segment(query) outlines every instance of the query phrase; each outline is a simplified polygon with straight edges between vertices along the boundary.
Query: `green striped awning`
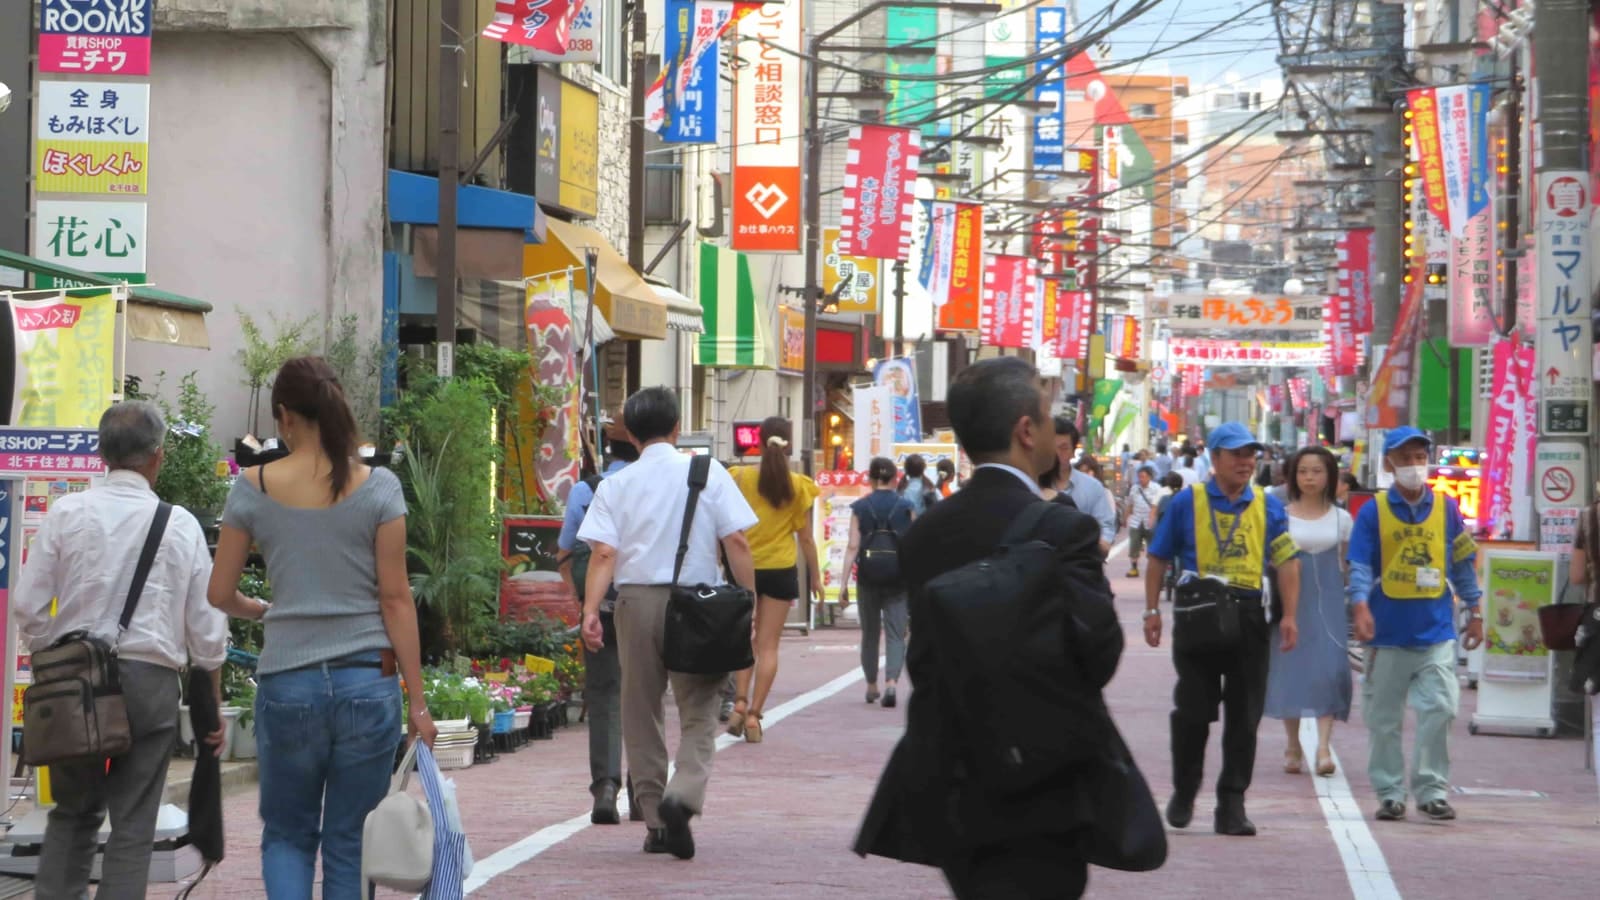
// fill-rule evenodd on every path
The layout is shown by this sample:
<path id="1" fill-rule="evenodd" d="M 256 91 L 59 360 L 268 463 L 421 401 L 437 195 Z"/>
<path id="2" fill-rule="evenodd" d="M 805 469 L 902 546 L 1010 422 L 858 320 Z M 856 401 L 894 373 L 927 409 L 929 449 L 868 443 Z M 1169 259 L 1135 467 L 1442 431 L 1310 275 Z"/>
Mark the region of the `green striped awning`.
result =
<path id="1" fill-rule="evenodd" d="M 698 336 L 698 364 L 711 367 L 772 369 L 776 366 L 775 351 L 765 334 L 766 305 L 758 302 L 751 277 L 748 257 L 744 254 L 703 242 L 700 246 L 699 298 L 704 320 L 704 333 Z"/>

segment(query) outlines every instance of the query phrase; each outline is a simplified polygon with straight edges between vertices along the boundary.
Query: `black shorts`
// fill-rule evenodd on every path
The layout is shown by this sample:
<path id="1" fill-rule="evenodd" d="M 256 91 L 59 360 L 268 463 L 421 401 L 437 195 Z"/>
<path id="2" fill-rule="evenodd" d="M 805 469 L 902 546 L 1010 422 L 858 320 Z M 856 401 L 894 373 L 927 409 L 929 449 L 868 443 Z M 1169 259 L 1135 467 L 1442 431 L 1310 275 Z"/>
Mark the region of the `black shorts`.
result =
<path id="1" fill-rule="evenodd" d="M 797 566 L 781 569 L 756 569 L 755 574 L 755 586 L 756 592 L 759 596 L 794 603 L 800 596 Z"/>

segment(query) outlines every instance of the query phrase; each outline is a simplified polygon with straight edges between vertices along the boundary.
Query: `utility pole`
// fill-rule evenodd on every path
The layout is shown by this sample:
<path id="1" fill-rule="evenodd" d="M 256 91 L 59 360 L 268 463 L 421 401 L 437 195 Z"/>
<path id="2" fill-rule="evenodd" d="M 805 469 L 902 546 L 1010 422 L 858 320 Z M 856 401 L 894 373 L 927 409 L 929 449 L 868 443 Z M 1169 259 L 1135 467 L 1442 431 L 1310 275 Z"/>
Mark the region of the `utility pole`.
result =
<path id="1" fill-rule="evenodd" d="M 633 0 L 631 17 L 630 66 L 629 199 L 628 263 L 637 272 L 646 272 L 645 245 L 645 120 L 647 23 L 643 0 Z M 642 354 L 640 341 L 630 340 L 625 343 L 627 361 L 624 392 L 630 395 L 640 388 Z M 600 387 L 597 382 L 595 389 L 598 394 Z"/>
<path id="2" fill-rule="evenodd" d="M 895 282 L 894 295 L 895 302 L 894 323 L 894 349 L 891 356 L 899 356 L 903 354 L 903 347 L 905 287 L 905 276 L 907 265 L 906 261 L 902 259 L 896 259 L 894 263 Z"/>
<path id="3" fill-rule="evenodd" d="M 814 475 L 816 448 L 816 347 L 817 312 L 822 294 L 820 278 L 822 136 L 819 94 L 820 90 L 819 61 L 823 35 L 808 42 L 808 56 L 804 64 L 806 75 L 806 150 L 804 174 L 805 220 L 804 253 L 805 276 L 803 297 L 804 313 L 804 352 L 802 386 L 803 422 L 801 441 L 802 464 L 805 475 Z M 805 6 L 807 18 L 814 17 L 815 3 Z M 808 20 L 807 33 L 813 31 Z"/>
<path id="4" fill-rule="evenodd" d="M 440 377 L 453 377 L 453 354 L 456 335 L 457 280 L 456 245 L 460 138 L 459 131 L 461 79 L 460 70 L 460 0 L 441 0 L 440 11 L 443 24 L 440 33 L 439 60 L 439 100 L 440 110 L 437 220 L 438 234 L 436 284 L 436 316 L 437 370 Z"/>
<path id="5" fill-rule="evenodd" d="M 1401 118 L 1392 113 L 1373 125 L 1373 149 L 1378 177 L 1373 184 L 1374 215 L 1373 252 L 1377 260 L 1375 283 L 1372 288 L 1374 339 L 1386 343 L 1394 333 L 1402 295 L 1404 274 L 1402 228 L 1406 216 L 1399 173 L 1408 160 L 1401 143 Z M 1382 62 L 1389 73 L 1402 71 L 1405 63 L 1405 8 L 1402 4 L 1371 3 L 1373 38 L 1386 53 Z M 1387 107 L 1395 101 L 1389 90 L 1401 87 L 1391 74 L 1380 82 L 1376 102 Z"/>

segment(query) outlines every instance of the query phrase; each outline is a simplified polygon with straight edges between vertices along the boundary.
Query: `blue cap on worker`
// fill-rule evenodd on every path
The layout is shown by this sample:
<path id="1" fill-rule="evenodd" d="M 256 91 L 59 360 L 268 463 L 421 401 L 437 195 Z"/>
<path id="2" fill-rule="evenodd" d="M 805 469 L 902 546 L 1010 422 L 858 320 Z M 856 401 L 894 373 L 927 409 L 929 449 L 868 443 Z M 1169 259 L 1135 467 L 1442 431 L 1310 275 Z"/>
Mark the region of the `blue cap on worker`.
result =
<path id="1" fill-rule="evenodd" d="M 1207 440 L 1208 448 L 1214 450 L 1236 450 L 1250 448 L 1260 451 L 1263 447 L 1243 424 L 1235 422 L 1225 422 L 1212 430 Z"/>
<path id="2" fill-rule="evenodd" d="M 1403 426 L 1386 432 L 1384 439 L 1384 454 L 1386 455 L 1399 449 L 1407 444 L 1419 441 L 1431 447 L 1433 443 L 1432 439 L 1415 427 Z"/>

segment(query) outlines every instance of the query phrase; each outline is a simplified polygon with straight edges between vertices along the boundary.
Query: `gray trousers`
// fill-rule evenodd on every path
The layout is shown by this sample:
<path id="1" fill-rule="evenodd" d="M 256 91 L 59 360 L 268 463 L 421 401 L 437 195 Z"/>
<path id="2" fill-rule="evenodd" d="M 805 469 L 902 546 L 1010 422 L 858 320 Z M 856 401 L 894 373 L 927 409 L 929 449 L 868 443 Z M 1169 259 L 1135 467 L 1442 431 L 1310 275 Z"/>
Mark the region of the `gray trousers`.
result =
<path id="1" fill-rule="evenodd" d="M 112 762 L 108 775 L 102 762 L 64 763 L 48 767 L 56 806 L 49 813 L 45 839 L 40 855 L 35 891 L 38 900 L 85 900 L 97 846 L 97 835 L 109 809 L 111 829 L 105 848 L 97 900 L 143 899 L 146 893 L 157 815 L 165 791 L 168 766 L 176 742 L 180 693 L 178 673 L 170 668 L 124 660 L 118 664 L 133 740 L 132 749 Z"/>
<path id="2" fill-rule="evenodd" d="M 629 802 L 638 804 L 649 828 L 663 827 L 658 810 L 664 796 L 677 800 L 696 814 L 702 811 L 714 753 L 720 694 L 727 676 L 668 673 L 662 655 L 669 590 L 666 586 L 624 586 L 620 587 L 615 616 L 621 663 L 623 735 L 634 793 Z M 680 731 L 675 772 L 668 783 L 668 755 L 665 729 L 664 696 L 669 680 L 678 711 Z"/>
<path id="3" fill-rule="evenodd" d="M 592 652 L 584 648 L 585 675 L 584 696 L 587 707 L 591 791 L 595 791 L 607 781 L 620 789 L 622 781 L 622 739 L 621 672 L 618 648 L 613 634 L 600 651 Z M 602 620 L 611 620 L 614 614 L 602 612 Z"/>
<path id="4" fill-rule="evenodd" d="M 874 685 L 877 681 L 879 650 L 879 631 L 881 627 L 886 639 L 885 680 L 899 681 L 905 656 L 905 643 L 909 618 L 907 598 L 903 589 L 889 589 L 858 583 L 857 590 L 861 631 L 861 664 L 867 682 Z"/>

